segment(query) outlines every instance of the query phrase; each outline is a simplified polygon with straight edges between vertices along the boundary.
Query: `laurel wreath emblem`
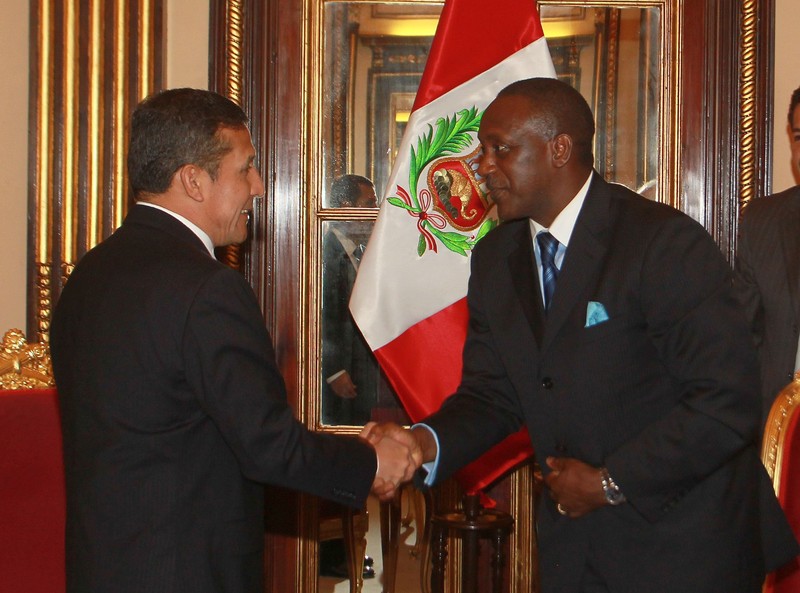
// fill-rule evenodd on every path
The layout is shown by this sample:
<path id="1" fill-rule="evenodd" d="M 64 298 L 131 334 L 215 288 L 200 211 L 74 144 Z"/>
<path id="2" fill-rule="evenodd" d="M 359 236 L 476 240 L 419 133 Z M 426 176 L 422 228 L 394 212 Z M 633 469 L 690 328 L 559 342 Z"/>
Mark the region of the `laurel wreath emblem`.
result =
<path id="1" fill-rule="evenodd" d="M 435 127 L 429 124 L 427 132 L 418 137 L 416 149 L 411 146 L 408 190 L 399 185 L 396 190 L 397 195 L 386 199 L 391 205 L 405 209 L 410 215 L 417 218 L 417 227 L 420 234 L 416 253 L 421 257 L 428 249 L 438 254 L 438 243 L 442 244 L 446 249 L 466 257 L 478 242 L 484 236 L 498 224 L 494 218 L 486 218 L 474 235 L 447 230 L 447 219 L 432 209 L 433 199 L 429 190 L 424 187 L 418 194 L 417 189 L 422 173 L 429 164 L 440 157 L 457 155 L 469 149 L 479 128 L 482 113 L 474 107 L 461 110 L 451 116 L 439 118 L 435 123 Z"/>

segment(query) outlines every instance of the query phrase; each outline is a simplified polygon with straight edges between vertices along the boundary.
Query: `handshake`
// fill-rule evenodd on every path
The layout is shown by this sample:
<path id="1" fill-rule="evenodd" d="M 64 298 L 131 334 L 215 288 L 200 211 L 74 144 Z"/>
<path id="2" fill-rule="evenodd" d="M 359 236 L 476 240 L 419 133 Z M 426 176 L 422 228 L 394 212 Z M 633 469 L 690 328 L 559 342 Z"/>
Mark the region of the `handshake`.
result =
<path id="1" fill-rule="evenodd" d="M 419 467 L 425 462 L 434 460 L 436 456 L 436 443 L 429 430 L 423 427 L 408 429 L 391 422 L 381 423 L 370 422 L 365 425 L 359 436 L 375 448 L 377 459 L 377 470 L 371 491 L 382 501 L 391 499 L 400 485 L 411 480 Z"/>

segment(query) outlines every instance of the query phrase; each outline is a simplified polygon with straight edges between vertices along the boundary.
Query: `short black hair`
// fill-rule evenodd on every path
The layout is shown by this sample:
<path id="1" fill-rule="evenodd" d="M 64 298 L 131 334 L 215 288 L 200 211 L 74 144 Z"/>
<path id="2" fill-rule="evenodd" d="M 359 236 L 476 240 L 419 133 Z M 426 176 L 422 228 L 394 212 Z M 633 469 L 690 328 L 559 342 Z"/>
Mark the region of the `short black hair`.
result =
<path id="1" fill-rule="evenodd" d="M 799 87 L 793 91 L 791 98 L 790 105 L 788 113 L 788 120 L 790 125 L 792 124 L 793 114 L 795 109 L 800 103 L 800 87 Z"/>
<path id="2" fill-rule="evenodd" d="M 185 164 L 194 164 L 202 168 L 215 179 L 221 159 L 230 151 L 230 146 L 218 135 L 221 128 L 246 128 L 249 119 L 238 105 L 229 99 L 211 91 L 187 88 L 180 88 L 158 92 L 143 100 L 134 110 L 131 122 L 129 147 L 127 159 L 129 179 L 135 200 L 144 193 L 159 194 L 167 190 L 176 171 Z"/>
<path id="3" fill-rule="evenodd" d="M 563 133 L 572 137 L 576 155 L 586 166 L 593 167 L 593 139 L 595 131 L 594 118 L 590 107 L 582 95 L 570 85 L 554 78 L 531 78 L 514 82 L 499 92 L 498 97 L 509 96 L 521 96 L 527 98 L 536 107 L 541 126 L 540 133 L 549 140 Z"/>
<path id="4" fill-rule="evenodd" d="M 352 174 L 346 174 L 339 177 L 334 180 L 331 187 L 330 201 L 332 207 L 342 207 L 347 203 L 353 206 L 361 191 L 361 186 L 367 186 L 373 189 L 374 185 L 371 180 L 364 176 Z"/>

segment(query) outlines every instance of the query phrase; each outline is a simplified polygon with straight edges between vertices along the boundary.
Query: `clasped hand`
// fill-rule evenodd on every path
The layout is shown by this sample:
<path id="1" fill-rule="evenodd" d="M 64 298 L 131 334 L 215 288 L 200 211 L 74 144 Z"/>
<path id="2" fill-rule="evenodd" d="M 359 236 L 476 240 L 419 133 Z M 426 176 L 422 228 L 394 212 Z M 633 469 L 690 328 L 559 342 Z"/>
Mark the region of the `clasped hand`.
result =
<path id="1" fill-rule="evenodd" d="M 411 431 L 393 423 L 380 423 L 370 422 L 365 425 L 360 436 L 371 444 L 375 449 L 378 462 L 378 467 L 371 491 L 381 500 L 389 500 L 394 496 L 398 487 L 403 483 L 410 481 L 417 470 L 423 462 L 422 449 Z"/>
<path id="2" fill-rule="evenodd" d="M 559 505 L 559 512 L 572 518 L 577 518 L 585 515 L 598 508 L 607 504 L 603 490 L 600 475 L 600 470 L 574 458 L 564 458 L 548 457 L 546 462 L 550 472 L 545 475 L 544 480 L 552 500 Z"/>

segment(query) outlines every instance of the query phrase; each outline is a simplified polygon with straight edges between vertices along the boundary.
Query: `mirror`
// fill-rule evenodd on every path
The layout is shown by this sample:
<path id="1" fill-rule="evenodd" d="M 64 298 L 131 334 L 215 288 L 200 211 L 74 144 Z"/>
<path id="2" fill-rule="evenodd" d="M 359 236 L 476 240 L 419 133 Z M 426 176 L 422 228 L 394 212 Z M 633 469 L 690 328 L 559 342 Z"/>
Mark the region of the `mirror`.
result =
<path id="1" fill-rule="evenodd" d="M 373 180 L 380 194 L 388 176 L 390 166 L 403 132 L 426 61 L 442 5 L 414 3 L 395 4 L 344 2 L 325 2 L 324 7 L 324 57 L 322 97 L 324 180 L 331 180 L 346 173 L 359 173 Z M 323 193 L 323 206 L 330 207 L 327 193 Z"/>

